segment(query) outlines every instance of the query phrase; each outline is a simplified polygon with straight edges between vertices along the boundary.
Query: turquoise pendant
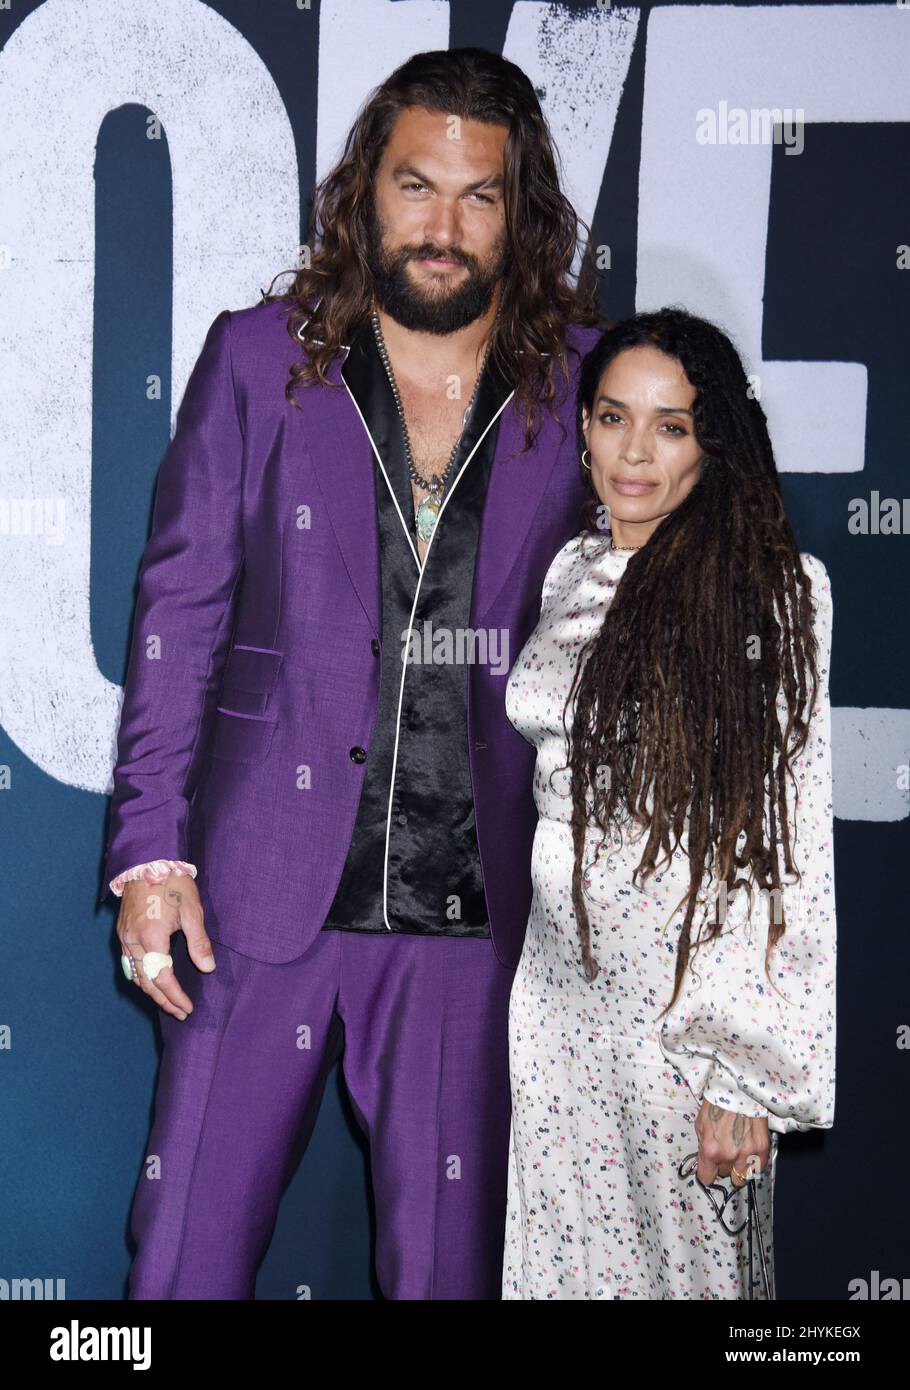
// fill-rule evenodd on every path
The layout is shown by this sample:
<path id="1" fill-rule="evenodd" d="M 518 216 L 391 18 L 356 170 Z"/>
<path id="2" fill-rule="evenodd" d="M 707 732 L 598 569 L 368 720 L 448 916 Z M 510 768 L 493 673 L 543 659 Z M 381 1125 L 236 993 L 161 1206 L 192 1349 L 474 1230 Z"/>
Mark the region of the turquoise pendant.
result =
<path id="1" fill-rule="evenodd" d="M 416 514 L 416 525 L 419 538 L 425 542 L 429 542 L 433 534 L 440 509 L 440 502 L 437 496 L 430 494 L 420 502 Z"/>

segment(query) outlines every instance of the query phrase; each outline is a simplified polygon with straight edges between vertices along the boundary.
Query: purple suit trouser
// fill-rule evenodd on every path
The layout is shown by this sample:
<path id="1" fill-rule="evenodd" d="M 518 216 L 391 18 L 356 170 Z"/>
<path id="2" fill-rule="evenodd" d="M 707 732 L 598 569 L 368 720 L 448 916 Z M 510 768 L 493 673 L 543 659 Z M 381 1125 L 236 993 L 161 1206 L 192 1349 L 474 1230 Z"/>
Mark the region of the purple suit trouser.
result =
<path id="1" fill-rule="evenodd" d="M 376 1273 L 382 1293 L 389 1299 L 500 1299 L 501 1293 L 510 1117 L 507 1017 L 513 971 L 498 960 L 488 939 L 323 931 L 303 955 L 289 963 L 266 964 L 213 942 L 217 969 L 206 976 L 190 962 L 182 932 L 171 938 L 175 972 L 194 1003 L 193 1011 L 184 1022 L 161 1011 L 164 1047 L 146 1163 L 135 1194 L 130 1225 L 139 1248 L 130 1273 L 130 1299 L 253 1299 L 256 1271 L 271 1238 L 281 1197 L 309 1141 L 329 1072 L 339 1056 L 355 1113 L 368 1138 L 376 1213 Z"/>

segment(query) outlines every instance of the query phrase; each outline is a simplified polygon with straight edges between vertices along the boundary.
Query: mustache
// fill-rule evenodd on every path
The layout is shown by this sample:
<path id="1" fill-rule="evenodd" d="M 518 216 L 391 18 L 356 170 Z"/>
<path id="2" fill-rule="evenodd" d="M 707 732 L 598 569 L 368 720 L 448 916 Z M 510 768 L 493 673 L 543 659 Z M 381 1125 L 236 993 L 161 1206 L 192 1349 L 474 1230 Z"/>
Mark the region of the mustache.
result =
<path id="1" fill-rule="evenodd" d="M 444 259 L 456 261 L 466 265 L 471 265 L 474 260 L 453 249 L 444 250 L 426 245 L 413 250 L 406 248 L 408 259 Z"/>

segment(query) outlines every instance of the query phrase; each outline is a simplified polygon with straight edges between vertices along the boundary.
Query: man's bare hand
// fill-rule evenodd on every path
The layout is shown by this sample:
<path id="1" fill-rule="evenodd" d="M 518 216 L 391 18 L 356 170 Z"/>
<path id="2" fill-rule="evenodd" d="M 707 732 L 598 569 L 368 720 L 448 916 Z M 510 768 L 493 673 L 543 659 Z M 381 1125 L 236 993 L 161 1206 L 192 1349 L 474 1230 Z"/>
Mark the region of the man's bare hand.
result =
<path id="1" fill-rule="evenodd" d="M 132 880 L 125 884 L 116 928 L 123 953 L 133 957 L 136 963 L 136 983 L 166 1012 L 182 1020 L 193 1010 L 192 1002 L 179 983 L 172 967 L 163 968 L 152 983 L 142 967 L 142 957 L 148 951 L 170 954 L 170 938 L 178 930 L 184 931 L 190 957 L 198 969 L 209 972 L 216 967 L 211 942 L 204 930 L 203 911 L 195 881 L 191 876 L 171 874 L 163 884 L 150 885 L 141 880 Z"/>
<path id="2" fill-rule="evenodd" d="M 698 1141 L 697 1178 L 706 1185 L 715 1181 L 717 1177 L 730 1177 L 734 1187 L 744 1186 L 749 1170 L 756 1173 L 764 1171 L 769 1156 L 770 1144 L 767 1117 L 754 1118 L 730 1111 L 703 1100 L 695 1125 Z"/>

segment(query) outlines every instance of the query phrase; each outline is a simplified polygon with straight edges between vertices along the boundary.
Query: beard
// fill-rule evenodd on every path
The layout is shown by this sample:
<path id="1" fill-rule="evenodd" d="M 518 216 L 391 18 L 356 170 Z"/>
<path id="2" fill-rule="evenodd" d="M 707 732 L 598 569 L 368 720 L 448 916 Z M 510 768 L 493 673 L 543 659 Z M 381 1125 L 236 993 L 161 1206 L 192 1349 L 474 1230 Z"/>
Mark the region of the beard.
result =
<path id="1" fill-rule="evenodd" d="M 489 309 L 496 285 L 502 278 L 510 259 L 505 230 L 485 262 L 462 251 L 437 247 L 427 242 L 416 248 L 402 247 L 390 252 L 386 250 L 381 226 L 371 197 L 367 214 L 368 260 L 373 279 L 376 301 L 381 309 L 405 328 L 445 336 L 472 323 Z M 442 272 L 438 281 L 424 285 L 414 284 L 406 269 L 408 260 L 434 257 L 459 261 L 468 269 L 467 277 L 460 277 L 454 286 L 440 283 L 454 278 L 454 272 Z"/>

